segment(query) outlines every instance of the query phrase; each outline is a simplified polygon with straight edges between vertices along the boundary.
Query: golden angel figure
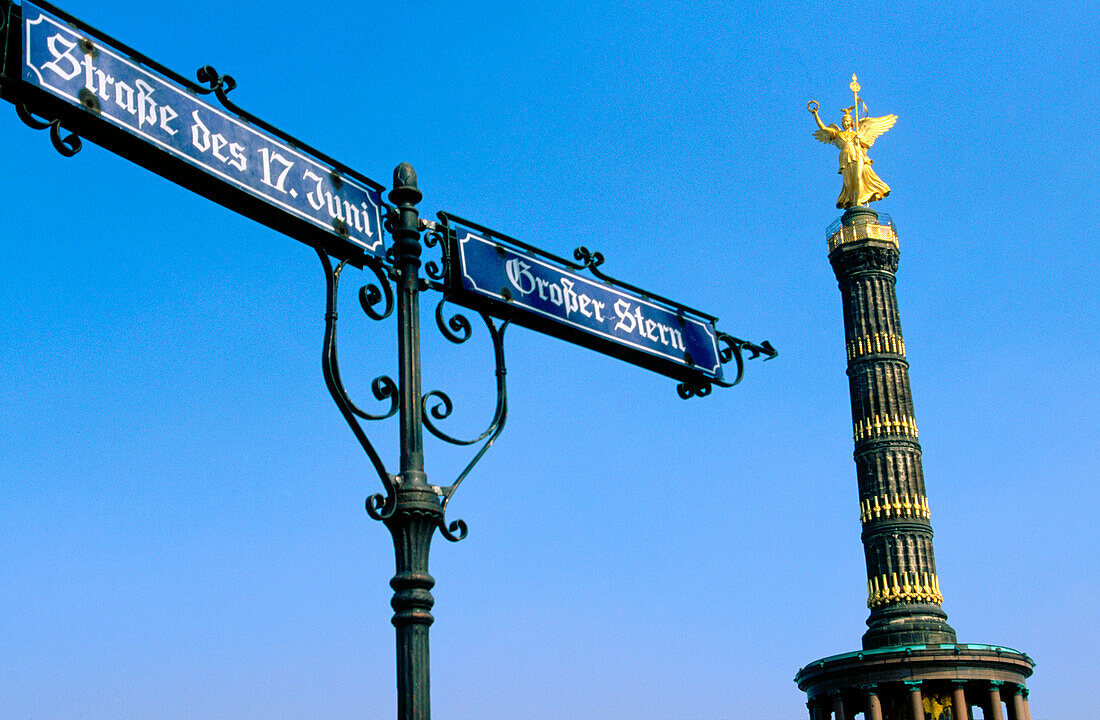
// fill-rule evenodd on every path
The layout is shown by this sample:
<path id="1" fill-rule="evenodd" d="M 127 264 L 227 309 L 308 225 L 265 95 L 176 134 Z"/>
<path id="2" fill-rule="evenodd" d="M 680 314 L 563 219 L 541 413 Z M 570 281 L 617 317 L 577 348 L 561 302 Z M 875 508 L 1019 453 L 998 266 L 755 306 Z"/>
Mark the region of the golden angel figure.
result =
<path id="1" fill-rule="evenodd" d="M 837 146 L 840 150 L 838 173 L 842 175 L 843 187 L 836 206 L 842 209 L 884 199 L 890 192 L 889 186 L 880 179 L 871 167 L 872 163 L 866 152 L 874 143 L 877 138 L 891 128 L 897 120 L 897 115 L 892 114 L 880 117 L 865 117 L 853 119 L 851 112 L 857 109 L 858 105 L 843 109 L 842 129 L 835 124 L 824 125 L 818 115 L 818 104 L 812 100 L 807 106 L 820 129 L 813 134 L 819 141 Z"/>

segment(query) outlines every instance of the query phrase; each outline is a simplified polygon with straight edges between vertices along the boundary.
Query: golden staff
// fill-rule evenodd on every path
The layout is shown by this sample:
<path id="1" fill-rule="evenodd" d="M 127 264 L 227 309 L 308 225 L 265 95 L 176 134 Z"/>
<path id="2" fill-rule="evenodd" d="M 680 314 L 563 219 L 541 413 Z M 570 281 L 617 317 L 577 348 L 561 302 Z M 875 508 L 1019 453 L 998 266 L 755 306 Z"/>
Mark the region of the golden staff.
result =
<path id="1" fill-rule="evenodd" d="M 859 120 L 859 103 L 860 101 L 858 93 L 861 88 L 858 83 L 856 74 L 853 73 L 850 88 L 853 92 L 854 96 L 854 110 L 855 114 L 854 121 L 856 134 L 858 134 L 859 128 L 858 122 Z"/>

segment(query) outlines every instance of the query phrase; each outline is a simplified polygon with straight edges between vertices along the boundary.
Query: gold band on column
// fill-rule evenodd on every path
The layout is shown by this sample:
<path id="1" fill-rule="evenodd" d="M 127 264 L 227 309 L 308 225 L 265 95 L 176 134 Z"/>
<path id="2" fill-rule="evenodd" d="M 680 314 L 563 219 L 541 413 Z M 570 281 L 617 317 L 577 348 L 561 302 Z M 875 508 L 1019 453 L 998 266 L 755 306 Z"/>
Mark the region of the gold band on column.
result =
<path id="1" fill-rule="evenodd" d="M 855 338 L 847 343 L 847 356 L 849 361 L 865 355 L 887 353 L 905 356 L 904 340 L 900 335 L 893 333 L 875 333 Z"/>
<path id="2" fill-rule="evenodd" d="M 879 414 L 863 420 L 859 420 L 853 423 L 854 442 L 858 442 L 881 437 L 896 436 L 909 437 L 915 439 L 919 438 L 919 434 L 914 417 L 895 413 L 893 414 Z"/>
<path id="3" fill-rule="evenodd" d="M 872 520 L 911 517 L 930 520 L 930 511 L 927 498 L 922 495 L 903 493 L 888 493 L 864 499 L 860 504 L 860 521 L 864 524 Z"/>
<path id="4" fill-rule="evenodd" d="M 943 598 L 938 585 L 938 577 L 933 573 L 901 572 L 899 577 L 898 572 L 871 578 L 868 582 L 868 607 L 872 608 L 886 604 L 906 602 L 929 602 L 942 605 Z"/>

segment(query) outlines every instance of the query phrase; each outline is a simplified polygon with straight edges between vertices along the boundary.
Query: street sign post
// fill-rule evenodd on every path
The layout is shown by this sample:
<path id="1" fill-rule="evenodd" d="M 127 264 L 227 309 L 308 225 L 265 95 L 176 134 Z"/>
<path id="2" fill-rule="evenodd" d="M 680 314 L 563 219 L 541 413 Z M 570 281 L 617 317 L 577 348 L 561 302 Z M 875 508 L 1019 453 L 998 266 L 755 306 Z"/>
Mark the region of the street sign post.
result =
<path id="1" fill-rule="evenodd" d="M 3 84 L 7 98 L 23 106 L 24 113 L 58 118 L 59 124 L 178 183 L 306 243 L 361 264 L 364 257 L 381 258 L 384 254 L 381 185 L 353 172 L 233 106 L 225 95 L 235 85 L 231 78 L 218 76 L 212 68 L 204 68 L 198 75 L 212 85 L 208 89 L 179 77 L 129 48 L 47 5 L 30 1 L 22 2 L 20 27 L 9 20 L 4 78 L 20 77 L 23 84 Z M 234 113 L 207 101 L 215 96 Z"/>
<path id="2" fill-rule="evenodd" d="M 373 465 L 384 490 L 367 498 L 366 513 L 385 524 L 393 537 L 396 561 L 392 603 L 397 640 L 397 707 L 399 720 L 424 720 L 430 716 L 429 632 L 434 580 L 428 572 L 429 545 L 436 532 L 455 543 L 467 535 L 464 521 L 446 521 L 447 507 L 456 489 L 502 432 L 508 413 L 503 333 L 512 321 L 678 379 L 678 393 L 685 399 L 739 383 L 744 367 L 742 354 L 777 356 L 770 343 L 753 344 L 716 330 L 714 317 L 601 273 L 602 255 L 578 248 L 573 263 L 468 221 L 440 213 L 442 224 L 421 220 L 417 206 L 422 198 L 414 169 L 405 162 L 395 168 L 389 206 L 382 201 L 382 186 L 235 106 L 227 97 L 236 82 L 206 66 L 198 72 L 199 86 L 41 0 L 0 1 L 0 98 L 14 103 L 20 118 L 32 128 L 49 129 L 54 148 L 68 157 L 79 151 L 81 135 L 187 188 L 314 247 L 323 265 L 327 287 L 322 369 L 329 392 Z M 442 291 L 435 315 L 438 328 L 453 344 L 468 340 L 473 325 L 461 314 L 444 321 L 441 307 L 449 300 L 478 311 L 492 340 L 497 404 L 486 430 L 471 438 L 454 437 L 437 423 L 451 415 L 452 401 L 442 390 L 421 391 L 420 294 L 427 289 Z M 359 288 L 360 307 L 375 321 L 397 314 L 398 380 L 381 374 L 370 385 L 374 399 L 389 406 L 370 413 L 348 396 L 340 376 L 336 341 L 339 280 L 347 263 L 370 270 L 376 278 Z M 480 446 L 469 463 L 449 485 L 429 481 L 424 468 L 423 431 L 456 446 Z M 400 424 L 398 472 L 389 472 L 360 421 L 382 421 L 397 415 Z M 442 246 L 443 266 L 421 259 L 423 246 Z M 736 377 L 724 375 L 722 365 L 736 361 Z M 383 243 L 383 228 L 393 236 L 391 248 Z"/>

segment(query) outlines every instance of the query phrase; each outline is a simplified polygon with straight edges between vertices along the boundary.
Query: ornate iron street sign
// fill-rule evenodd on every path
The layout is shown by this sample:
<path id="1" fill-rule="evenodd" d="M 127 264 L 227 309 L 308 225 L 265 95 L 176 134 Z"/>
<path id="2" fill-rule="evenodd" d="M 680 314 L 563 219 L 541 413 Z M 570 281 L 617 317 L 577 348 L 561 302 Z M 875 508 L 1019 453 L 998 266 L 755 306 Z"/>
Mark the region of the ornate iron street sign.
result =
<path id="1" fill-rule="evenodd" d="M 363 256 L 383 257 L 381 185 L 306 150 L 303 143 L 291 142 L 281 133 L 234 107 L 224 96 L 236 83 L 206 67 L 198 75 L 211 84 L 210 89 L 198 86 L 170 73 L 124 46 L 54 10 L 47 11 L 32 1 L 22 2 L 22 31 L 9 25 L 5 76 L 13 76 L 12 49 L 19 48 L 19 73 L 25 84 L 16 103 L 26 102 L 35 114 L 60 117 L 60 124 L 230 208 L 254 218 L 311 245 L 322 247 L 339 257 L 362 260 Z M 207 102 L 202 95 L 213 93 L 234 114 Z"/>
<path id="2" fill-rule="evenodd" d="M 13 103 L 21 120 L 33 128 L 48 130 L 54 147 L 68 157 L 80 151 L 82 136 L 191 190 L 314 247 L 326 277 L 326 308 L 322 368 L 329 391 L 385 488 L 367 498 L 365 511 L 393 534 L 396 562 L 391 604 L 397 639 L 397 710 L 402 720 L 430 717 L 429 633 L 434 580 L 428 572 L 429 543 L 436 531 L 454 543 L 468 534 L 465 521 L 445 519 L 454 492 L 501 434 L 508 415 L 504 334 L 511 321 L 678 379 L 681 398 L 709 395 L 713 386 L 731 387 L 743 378 L 743 351 L 770 359 L 778 354 L 767 341 L 757 345 L 716 330 L 714 317 L 603 274 L 603 256 L 578 247 L 571 262 L 478 225 L 440 213 L 442 225 L 421 219 L 417 205 L 422 198 L 413 167 L 403 162 L 394 171 L 388 206 L 382 200 L 383 187 L 236 106 L 227 96 L 237 83 L 206 65 L 194 83 L 42 0 L 0 0 L 0 98 Z M 472 325 L 461 313 L 444 320 L 442 306 L 450 300 L 478 311 L 491 338 L 495 366 L 496 404 L 490 424 L 476 437 L 454 435 L 440 423 L 450 417 L 454 404 L 444 390 L 421 391 L 420 294 L 429 289 L 444 291 L 436 307 L 436 323 L 446 339 L 458 345 L 471 338 Z M 359 303 L 366 316 L 382 321 L 396 311 L 398 380 L 386 375 L 376 376 L 369 388 L 383 407 L 372 413 L 353 402 L 341 381 L 336 341 L 340 276 L 348 263 L 367 268 L 376 277 L 359 288 Z M 424 464 L 424 431 L 454 446 L 481 446 L 450 485 L 429 483 Z M 390 473 L 360 421 L 383 421 L 396 415 L 399 422 L 400 466 Z M 422 260 L 422 234 L 427 228 L 429 248 L 441 244 L 443 263 Z M 383 241 L 383 215 L 393 243 L 387 251 Z M 734 378 L 724 377 L 723 364 L 736 362 Z M 221 108 L 204 99 L 214 95 Z"/>
<path id="3" fill-rule="evenodd" d="M 448 226 L 446 292 L 455 302 L 598 351 L 689 383 L 723 382 L 722 359 L 714 317 L 605 276 L 596 269 L 603 257 L 580 248 L 575 256 L 584 264 L 575 264 L 476 226 L 476 230 Z M 578 270 L 591 269 L 596 278 L 582 276 Z"/>

